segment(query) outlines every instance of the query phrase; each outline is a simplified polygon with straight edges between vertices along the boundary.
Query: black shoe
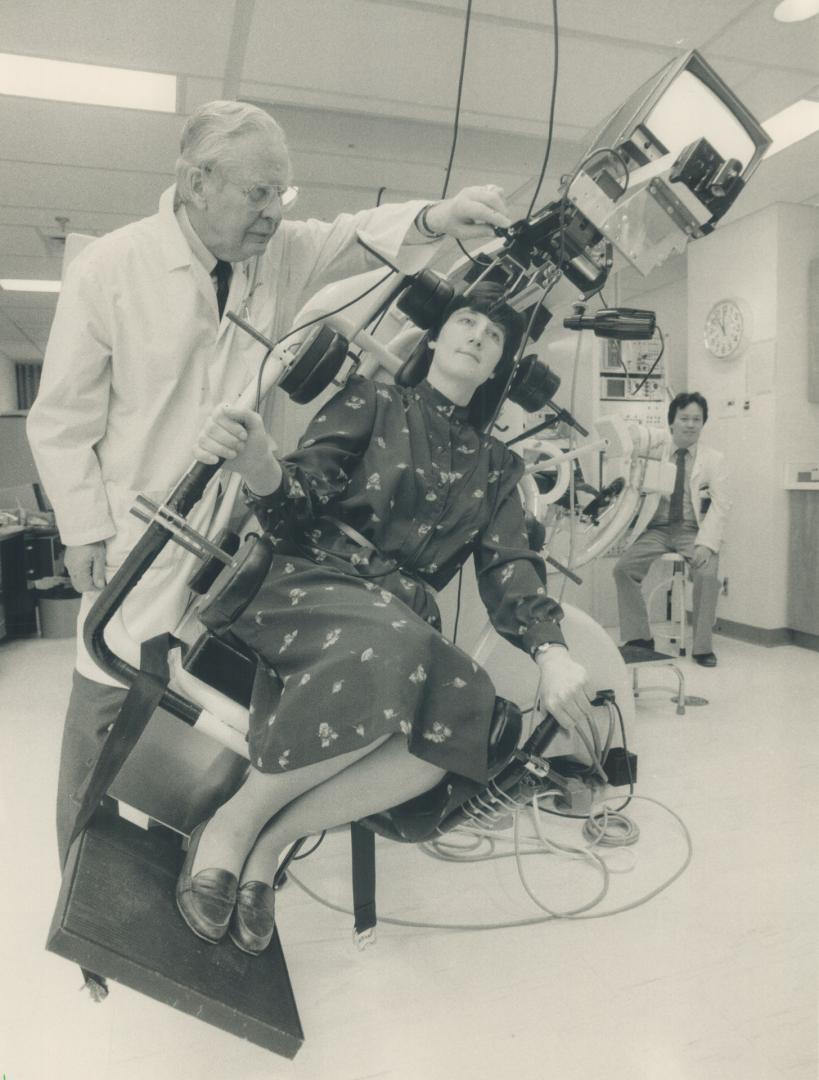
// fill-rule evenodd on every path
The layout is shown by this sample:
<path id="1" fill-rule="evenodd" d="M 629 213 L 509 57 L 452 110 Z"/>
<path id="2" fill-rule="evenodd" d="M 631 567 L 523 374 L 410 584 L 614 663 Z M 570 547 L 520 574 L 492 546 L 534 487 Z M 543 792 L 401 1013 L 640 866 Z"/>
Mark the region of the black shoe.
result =
<path id="1" fill-rule="evenodd" d="M 181 915 L 191 930 L 199 937 L 215 944 L 225 936 L 236 899 L 238 884 L 236 876 L 224 869 L 210 868 L 200 871 L 191 879 L 191 872 L 200 838 L 207 822 L 203 822 L 191 832 L 189 848 L 176 887 L 176 902 Z"/>
<path id="2" fill-rule="evenodd" d="M 717 656 L 712 652 L 706 652 L 708 653 L 693 654 L 694 661 L 699 665 L 705 667 L 713 667 L 717 666 Z"/>
<path id="3" fill-rule="evenodd" d="M 254 955 L 261 954 L 270 944 L 275 928 L 275 893 L 272 887 L 260 881 L 245 882 L 239 889 L 233 916 L 230 922 L 229 935 L 238 948 L 247 953 Z"/>
<path id="4" fill-rule="evenodd" d="M 633 639 L 624 643 L 623 648 L 631 647 L 651 651 L 655 651 L 655 644 L 654 639 Z"/>

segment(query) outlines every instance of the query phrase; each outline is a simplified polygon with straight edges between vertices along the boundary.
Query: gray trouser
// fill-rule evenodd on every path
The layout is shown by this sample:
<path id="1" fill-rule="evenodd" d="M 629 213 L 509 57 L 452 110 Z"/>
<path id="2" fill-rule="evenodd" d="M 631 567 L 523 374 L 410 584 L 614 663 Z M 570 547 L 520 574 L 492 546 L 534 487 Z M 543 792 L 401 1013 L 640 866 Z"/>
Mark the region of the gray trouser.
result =
<path id="1" fill-rule="evenodd" d="M 614 574 L 617 591 L 620 630 L 622 641 L 652 638 L 645 601 L 640 587 L 651 564 L 664 553 L 676 552 L 688 559 L 693 586 L 693 643 L 692 652 L 696 655 L 712 651 L 712 629 L 715 618 L 719 588 L 718 575 L 718 555 L 712 552 L 705 566 L 697 571 L 690 566 L 697 530 L 695 525 L 680 523 L 674 525 L 649 527 L 626 551 L 615 565 Z"/>
<path id="2" fill-rule="evenodd" d="M 74 671 L 73 684 L 65 720 L 61 749 L 56 807 L 58 850 L 62 866 L 67 854 L 68 844 L 79 804 L 76 797 L 99 754 L 111 726 L 128 691 L 124 688 L 110 686 L 95 682 Z"/>

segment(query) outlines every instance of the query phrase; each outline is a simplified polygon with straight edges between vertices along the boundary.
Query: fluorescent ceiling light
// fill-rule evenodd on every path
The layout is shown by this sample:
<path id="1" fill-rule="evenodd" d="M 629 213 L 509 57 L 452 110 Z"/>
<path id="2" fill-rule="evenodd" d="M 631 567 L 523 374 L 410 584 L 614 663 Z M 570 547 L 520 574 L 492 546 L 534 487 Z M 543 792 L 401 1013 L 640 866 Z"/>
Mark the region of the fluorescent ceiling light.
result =
<path id="1" fill-rule="evenodd" d="M 61 287 L 61 282 L 57 280 L 15 279 L 0 279 L 0 288 L 5 291 L 59 292 Z"/>
<path id="2" fill-rule="evenodd" d="M 795 22 L 805 20 L 819 13 L 819 0 L 781 0 L 773 12 L 775 20 L 782 22 Z"/>
<path id="3" fill-rule="evenodd" d="M 819 101 L 802 99 L 765 121 L 763 127 L 773 140 L 764 157 L 769 157 L 819 130 Z"/>
<path id="4" fill-rule="evenodd" d="M 133 108 L 164 112 L 176 112 L 176 77 L 148 72 L 52 60 L 4 53 L 0 53 L 0 94 L 116 107 Z"/>

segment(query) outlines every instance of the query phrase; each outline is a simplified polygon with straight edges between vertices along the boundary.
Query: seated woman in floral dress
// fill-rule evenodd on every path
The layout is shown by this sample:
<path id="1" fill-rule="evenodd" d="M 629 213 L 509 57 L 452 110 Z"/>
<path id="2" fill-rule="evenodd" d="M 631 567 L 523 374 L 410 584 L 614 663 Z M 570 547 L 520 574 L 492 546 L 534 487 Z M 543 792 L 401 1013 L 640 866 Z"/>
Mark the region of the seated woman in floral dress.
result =
<path id="1" fill-rule="evenodd" d="M 540 669 L 539 697 L 562 726 L 569 728 L 590 714 L 585 670 L 569 656 L 560 630 L 561 608 L 546 595 L 544 562 L 529 546 L 518 486 L 524 467 L 520 457 L 482 429 L 506 385 L 522 333 L 522 317 L 506 305 L 497 286 L 480 286 L 451 303 L 427 343 L 427 377 L 411 388 L 352 376 L 311 422 L 296 451 L 279 460 L 257 413 L 223 405 L 205 425 L 194 453 L 206 464 L 222 459 L 244 479 L 252 505 L 275 547 L 272 569 L 232 631 L 261 657 L 253 689 L 249 741 L 251 768 L 240 790 L 194 832 L 177 889 L 177 905 L 193 932 L 214 942 L 227 934 L 250 954 L 264 951 L 274 932 L 273 879 L 281 853 L 298 838 L 382 811 L 432 789 L 447 771 L 481 783 L 487 780 L 488 736 L 496 697 L 489 676 L 465 653 L 442 635 L 434 595 L 472 554 L 482 600 L 498 633 L 533 656 Z"/>

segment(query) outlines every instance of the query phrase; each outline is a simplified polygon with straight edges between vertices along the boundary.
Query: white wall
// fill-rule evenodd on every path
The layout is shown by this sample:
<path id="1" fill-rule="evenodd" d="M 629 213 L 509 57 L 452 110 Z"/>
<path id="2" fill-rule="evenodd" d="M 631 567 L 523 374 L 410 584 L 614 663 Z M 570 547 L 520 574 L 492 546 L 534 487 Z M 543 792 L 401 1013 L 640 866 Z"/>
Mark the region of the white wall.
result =
<path id="1" fill-rule="evenodd" d="M 776 383 L 775 405 L 776 413 L 777 455 L 779 461 L 809 461 L 819 458 L 819 403 L 808 401 L 808 267 L 812 259 L 819 258 L 819 208 L 789 205 L 778 207 L 779 235 L 779 250 L 777 282 Z M 813 297 L 813 303 L 819 303 L 819 297 Z"/>
<path id="2" fill-rule="evenodd" d="M 732 474 L 733 508 L 728 524 L 720 571 L 729 578 L 728 594 L 720 600 L 719 615 L 724 618 L 766 630 L 787 627 L 787 497 L 784 487 L 784 463 L 795 455 L 809 458 L 818 453 L 819 406 L 806 402 L 808 349 L 806 304 L 808 263 L 819 251 L 819 209 L 799 206 L 774 206 L 725 227 L 688 248 L 688 382 L 707 396 L 711 414 L 703 440 L 725 453 Z M 750 346 L 740 357 L 717 361 L 704 349 L 702 327 L 711 304 L 725 297 L 741 298 L 750 305 L 753 320 Z"/>

